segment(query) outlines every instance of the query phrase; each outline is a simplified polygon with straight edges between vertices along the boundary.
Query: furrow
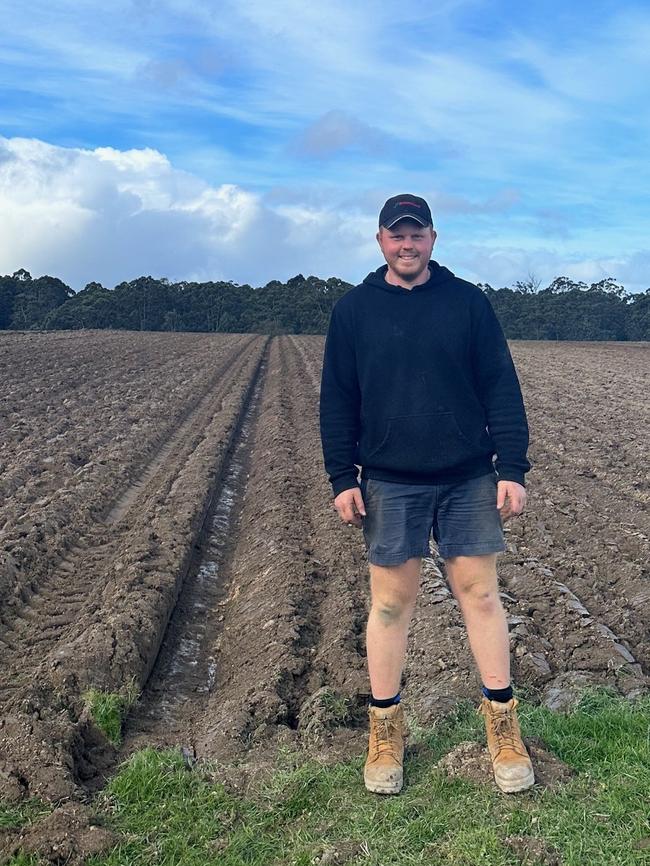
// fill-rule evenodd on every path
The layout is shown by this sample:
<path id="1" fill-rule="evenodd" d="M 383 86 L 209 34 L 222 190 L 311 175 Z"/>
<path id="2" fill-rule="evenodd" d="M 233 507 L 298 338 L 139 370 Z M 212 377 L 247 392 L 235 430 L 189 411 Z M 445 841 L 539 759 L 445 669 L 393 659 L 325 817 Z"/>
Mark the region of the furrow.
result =
<path id="1" fill-rule="evenodd" d="M 193 742 L 193 729 L 196 718 L 203 712 L 207 697 L 213 688 L 216 673 L 213 646 L 218 637 L 224 617 L 221 612 L 229 589 L 228 576 L 228 558 L 238 530 L 238 515 L 249 459 L 249 439 L 256 422 L 260 397 L 268 363 L 268 347 L 250 389 L 249 397 L 243 406 L 240 420 L 233 435 L 233 447 L 223 465 L 200 537 L 159 651 L 157 659 L 137 707 L 129 718 L 124 752 L 128 753 L 141 742 L 164 744 Z"/>
<path id="2" fill-rule="evenodd" d="M 253 339 L 243 344 L 239 350 L 220 367 L 213 386 L 190 407 L 185 412 L 171 434 L 162 444 L 159 450 L 146 466 L 139 477 L 112 505 L 103 520 L 109 526 L 121 522 L 135 503 L 142 499 L 144 492 L 150 484 L 156 491 L 160 491 L 160 482 L 156 477 L 161 471 L 166 474 L 167 467 L 172 461 L 182 459 L 181 454 L 191 446 L 192 433 L 200 435 L 202 427 L 196 424 L 196 419 L 206 417 L 222 411 L 228 395 L 239 379 L 241 372 L 249 363 L 247 355 Z M 219 394 L 215 401 L 215 391 Z"/>

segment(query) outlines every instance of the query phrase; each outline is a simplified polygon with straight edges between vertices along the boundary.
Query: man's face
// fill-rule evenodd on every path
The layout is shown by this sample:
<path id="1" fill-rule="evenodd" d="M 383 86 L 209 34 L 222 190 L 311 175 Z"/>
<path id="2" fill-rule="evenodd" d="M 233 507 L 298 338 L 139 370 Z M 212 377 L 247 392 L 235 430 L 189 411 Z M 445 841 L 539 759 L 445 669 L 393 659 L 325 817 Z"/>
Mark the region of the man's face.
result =
<path id="1" fill-rule="evenodd" d="M 424 227 L 414 220 L 405 218 L 399 221 L 389 229 L 381 227 L 377 235 L 377 239 L 389 269 L 387 276 L 393 276 L 407 283 L 415 283 L 425 274 L 436 237 L 436 233 L 431 226 Z"/>

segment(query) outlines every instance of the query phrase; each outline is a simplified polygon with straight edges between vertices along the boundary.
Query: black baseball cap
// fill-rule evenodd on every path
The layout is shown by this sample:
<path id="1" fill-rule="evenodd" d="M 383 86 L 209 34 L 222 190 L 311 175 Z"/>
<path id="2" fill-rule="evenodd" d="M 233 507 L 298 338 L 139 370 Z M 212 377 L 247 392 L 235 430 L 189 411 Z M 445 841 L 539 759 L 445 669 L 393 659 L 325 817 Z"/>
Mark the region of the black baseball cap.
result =
<path id="1" fill-rule="evenodd" d="M 415 220 L 424 226 L 432 225 L 432 217 L 430 209 L 427 203 L 423 198 L 409 194 L 400 194 L 388 199 L 382 208 L 379 217 L 379 227 L 390 228 L 401 219 L 408 218 Z"/>

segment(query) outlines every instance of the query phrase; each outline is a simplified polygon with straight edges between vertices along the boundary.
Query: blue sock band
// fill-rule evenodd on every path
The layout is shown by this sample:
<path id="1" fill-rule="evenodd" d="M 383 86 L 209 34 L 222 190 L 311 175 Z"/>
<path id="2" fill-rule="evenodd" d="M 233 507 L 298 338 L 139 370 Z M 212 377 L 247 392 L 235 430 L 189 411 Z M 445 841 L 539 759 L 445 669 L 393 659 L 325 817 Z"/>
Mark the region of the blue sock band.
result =
<path id="1" fill-rule="evenodd" d="M 400 703 L 401 697 L 399 692 L 393 698 L 385 699 L 375 699 L 371 694 L 370 701 L 370 705 L 379 708 L 387 708 L 393 705 Z"/>
<path id="2" fill-rule="evenodd" d="M 513 690 L 511 684 L 509 686 L 503 689 L 490 689 L 484 686 L 482 688 L 483 695 L 490 700 L 505 703 L 511 700 L 513 696 Z"/>

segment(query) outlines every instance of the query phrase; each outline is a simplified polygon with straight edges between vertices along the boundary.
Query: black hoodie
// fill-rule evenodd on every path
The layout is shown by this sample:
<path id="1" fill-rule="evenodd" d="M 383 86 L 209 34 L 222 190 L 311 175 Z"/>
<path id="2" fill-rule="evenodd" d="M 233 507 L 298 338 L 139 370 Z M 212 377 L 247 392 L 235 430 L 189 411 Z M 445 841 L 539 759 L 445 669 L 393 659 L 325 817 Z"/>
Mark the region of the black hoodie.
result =
<path id="1" fill-rule="evenodd" d="M 431 260 L 429 281 L 409 289 L 385 282 L 386 264 L 340 298 L 333 309 L 326 340 L 320 393 L 320 425 L 324 462 L 335 495 L 358 484 L 356 464 L 362 467 L 362 477 L 396 482 L 440 484 L 457 482 L 497 471 L 500 478 L 524 484 L 524 473 L 531 468 L 526 456 L 528 444 L 528 427 L 519 382 L 504 334 L 487 297 L 477 286 L 456 277 L 451 271 Z"/>

